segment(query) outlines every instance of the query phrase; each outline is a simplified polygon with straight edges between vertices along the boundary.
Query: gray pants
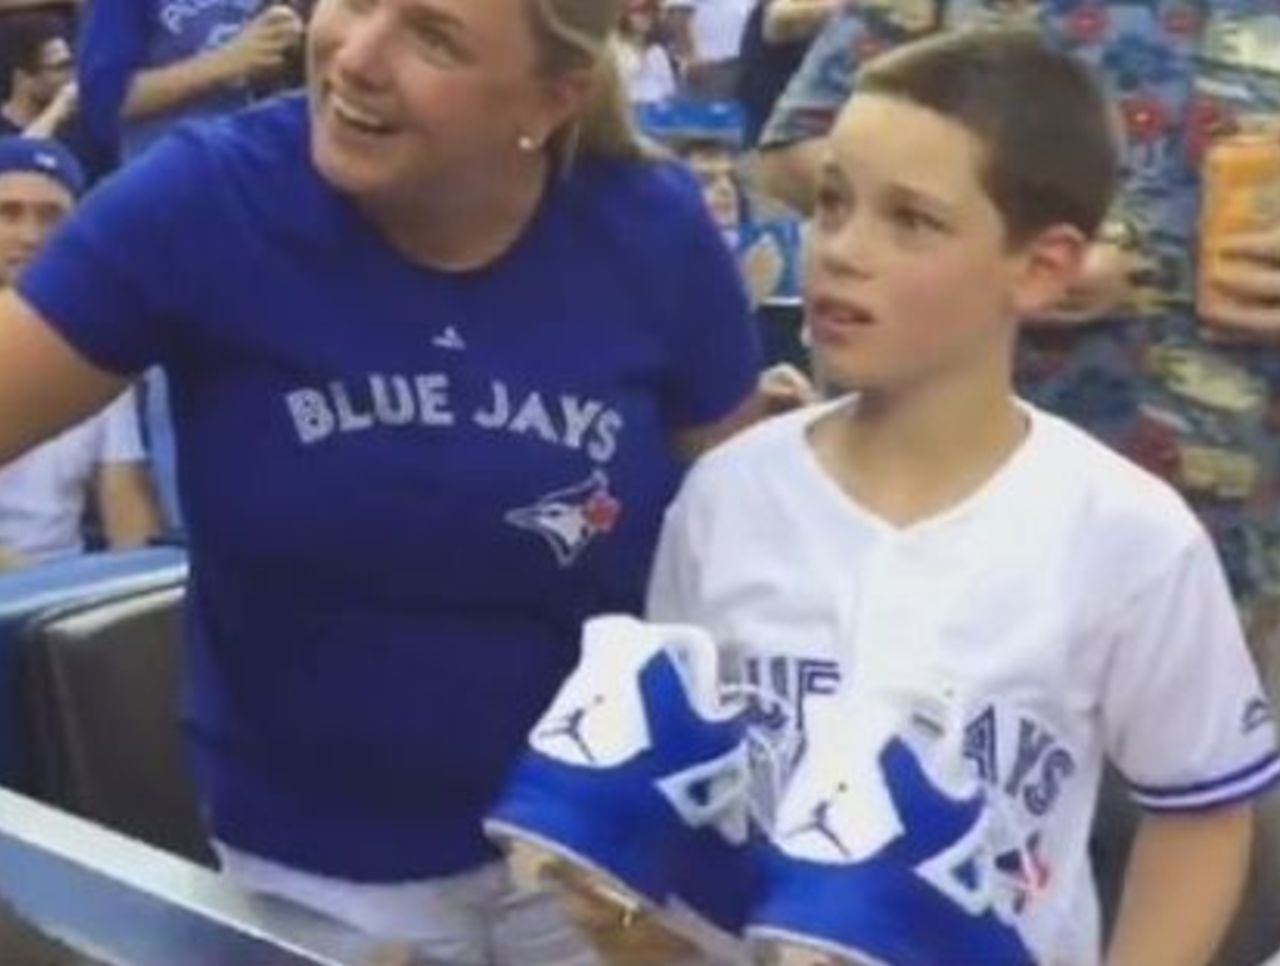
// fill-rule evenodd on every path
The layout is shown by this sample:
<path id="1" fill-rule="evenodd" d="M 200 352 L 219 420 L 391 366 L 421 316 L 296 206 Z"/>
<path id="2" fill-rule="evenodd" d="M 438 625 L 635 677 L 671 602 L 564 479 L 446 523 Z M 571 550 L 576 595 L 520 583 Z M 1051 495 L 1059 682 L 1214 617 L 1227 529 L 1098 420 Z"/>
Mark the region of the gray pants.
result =
<path id="1" fill-rule="evenodd" d="M 222 848 L 218 849 L 227 877 L 250 892 L 275 896 L 344 924 L 352 931 L 342 953 L 344 960 L 360 966 L 438 966 L 600 966 L 599 959 L 567 920 L 557 900 L 548 893 L 517 891 L 511 884 L 504 865 L 495 863 L 458 875 L 427 882 L 386 885 L 369 885 L 324 878 Z"/>

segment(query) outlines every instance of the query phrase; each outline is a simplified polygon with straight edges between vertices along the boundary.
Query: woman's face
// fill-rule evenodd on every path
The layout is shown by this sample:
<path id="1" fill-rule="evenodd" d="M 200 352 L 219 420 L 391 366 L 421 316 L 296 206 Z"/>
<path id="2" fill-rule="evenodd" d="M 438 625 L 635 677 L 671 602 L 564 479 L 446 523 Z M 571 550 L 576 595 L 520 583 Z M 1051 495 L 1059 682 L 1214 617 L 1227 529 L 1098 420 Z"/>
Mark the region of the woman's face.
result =
<path id="1" fill-rule="evenodd" d="M 511 157 L 521 136 L 542 144 L 573 108 L 565 84 L 538 76 L 538 55 L 524 0 L 320 0 L 311 23 L 308 48 L 313 158 L 322 175 L 338 189 L 362 199 L 392 201 L 420 194 L 427 186 L 474 183 L 477 173 Z"/>

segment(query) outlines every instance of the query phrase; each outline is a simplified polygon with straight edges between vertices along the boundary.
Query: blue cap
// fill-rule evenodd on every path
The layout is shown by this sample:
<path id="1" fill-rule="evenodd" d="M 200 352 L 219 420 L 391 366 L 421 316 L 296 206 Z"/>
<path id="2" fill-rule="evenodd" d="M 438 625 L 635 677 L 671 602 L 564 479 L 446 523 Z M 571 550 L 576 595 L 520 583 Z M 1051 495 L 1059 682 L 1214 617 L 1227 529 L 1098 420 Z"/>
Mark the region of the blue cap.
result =
<path id="1" fill-rule="evenodd" d="M 74 196 L 78 197 L 85 188 L 85 177 L 81 165 L 65 147 L 53 140 L 15 136 L 0 137 L 0 176 L 14 172 L 25 172 L 42 174 L 62 185 Z"/>

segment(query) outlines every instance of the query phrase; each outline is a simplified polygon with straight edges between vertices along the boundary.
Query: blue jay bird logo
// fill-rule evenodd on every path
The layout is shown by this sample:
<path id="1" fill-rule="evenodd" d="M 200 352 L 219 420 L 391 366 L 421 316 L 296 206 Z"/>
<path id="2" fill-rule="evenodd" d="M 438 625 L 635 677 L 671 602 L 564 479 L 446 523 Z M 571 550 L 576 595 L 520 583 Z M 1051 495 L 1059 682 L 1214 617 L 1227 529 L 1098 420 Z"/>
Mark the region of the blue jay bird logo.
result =
<path id="1" fill-rule="evenodd" d="M 596 538 L 612 531 L 621 515 L 622 505 L 610 492 L 608 478 L 603 470 L 597 469 L 584 481 L 545 495 L 530 505 L 509 511 L 505 517 L 506 522 L 539 535 L 550 547 L 560 567 L 565 568 L 573 565 Z"/>
<path id="2" fill-rule="evenodd" d="M 1272 722 L 1272 713 L 1269 703 L 1261 697 L 1252 699 L 1246 706 L 1242 718 L 1242 730 L 1244 734 L 1248 735 Z"/>

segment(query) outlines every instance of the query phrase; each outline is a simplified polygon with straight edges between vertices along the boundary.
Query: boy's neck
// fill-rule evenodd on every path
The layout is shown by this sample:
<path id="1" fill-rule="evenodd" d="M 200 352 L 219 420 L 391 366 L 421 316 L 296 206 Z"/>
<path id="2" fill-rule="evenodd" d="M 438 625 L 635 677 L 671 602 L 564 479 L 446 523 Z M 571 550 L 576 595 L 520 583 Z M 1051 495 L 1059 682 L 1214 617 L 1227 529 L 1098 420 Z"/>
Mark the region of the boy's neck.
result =
<path id="1" fill-rule="evenodd" d="M 862 507 L 894 526 L 904 527 L 947 511 L 981 489 L 1020 446 L 1028 431 L 1026 414 L 1019 408 L 1007 381 L 986 379 L 959 386 L 941 382 L 896 392 L 866 392 L 854 403 L 818 421 L 810 431 L 810 443 L 819 461 L 839 486 Z"/>

